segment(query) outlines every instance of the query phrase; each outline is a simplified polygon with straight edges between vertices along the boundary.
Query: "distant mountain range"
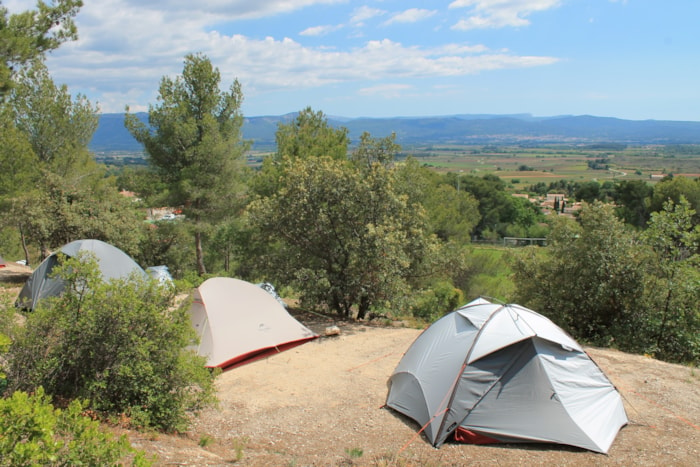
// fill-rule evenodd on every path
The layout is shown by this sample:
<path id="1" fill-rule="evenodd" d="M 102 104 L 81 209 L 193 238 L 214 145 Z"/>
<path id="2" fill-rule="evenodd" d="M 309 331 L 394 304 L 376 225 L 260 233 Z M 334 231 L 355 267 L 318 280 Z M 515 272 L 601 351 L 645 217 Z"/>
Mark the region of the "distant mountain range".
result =
<path id="1" fill-rule="evenodd" d="M 457 115 L 426 117 L 353 118 L 327 116 L 328 122 L 332 127 L 347 127 L 352 143 L 358 141 L 361 134 L 366 131 L 374 137 L 384 137 L 396 132 L 396 141 L 404 147 L 443 144 L 480 144 L 510 144 L 533 145 L 565 143 L 615 143 L 636 145 L 643 144 L 700 144 L 700 121 L 627 120 L 607 117 L 587 116 L 567 116 L 535 117 L 528 114 L 494 115 L 476 115 Z M 143 149 L 124 127 L 124 113 L 100 115 L 99 125 L 90 146 L 93 152 L 137 152 Z M 296 113 L 277 116 L 246 117 L 243 128 L 243 138 L 253 141 L 255 150 L 273 150 L 275 143 L 275 133 L 279 124 L 291 121 L 296 117 Z M 142 121 L 147 122 L 147 113 L 137 114 Z"/>

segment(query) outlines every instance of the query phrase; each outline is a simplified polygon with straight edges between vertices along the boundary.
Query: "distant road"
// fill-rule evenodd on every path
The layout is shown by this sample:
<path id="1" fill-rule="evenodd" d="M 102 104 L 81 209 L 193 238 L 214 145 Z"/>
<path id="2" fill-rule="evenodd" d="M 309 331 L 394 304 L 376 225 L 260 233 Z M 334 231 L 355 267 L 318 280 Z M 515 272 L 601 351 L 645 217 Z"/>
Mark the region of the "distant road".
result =
<path id="1" fill-rule="evenodd" d="M 618 176 L 622 177 L 627 176 L 627 173 L 622 171 L 610 168 L 608 170 L 611 172 L 613 172 L 613 177 L 614 179 L 617 175 Z"/>

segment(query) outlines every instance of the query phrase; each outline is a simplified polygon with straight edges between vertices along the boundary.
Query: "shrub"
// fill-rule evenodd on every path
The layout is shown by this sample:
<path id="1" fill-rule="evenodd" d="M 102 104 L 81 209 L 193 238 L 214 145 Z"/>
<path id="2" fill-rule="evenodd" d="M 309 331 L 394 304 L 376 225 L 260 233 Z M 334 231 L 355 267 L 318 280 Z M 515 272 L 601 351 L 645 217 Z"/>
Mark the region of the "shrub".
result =
<path id="1" fill-rule="evenodd" d="M 67 284 L 61 297 L 42 300 L 36 310 L 28 315 L 25 325 L 18 332 L 8 353 L 9 368 L 8 379 L 11 389 L 32 391 L 41 386 L 51 395 L 70 400 L 78 398 L 88 400 L 91 409 L 109 415 L 124 414 L 132 419 L 134 425 L 171 431 L 186 428 L 188 411 L 196 410 L 214 401 L 213 374 L 204 367 L 205 360 L 186 348 L 196 340 L 186 308 L 174 306 L 174 289 L 159 286 L 158 281 L 135 278 L 103 282 L 94 259 L 83 255 L 67 261 L 55 271 Z"/>
<path id="2" fill-rule="evenodd" d="M 10 398 L 0 399 L 0 466 L 47 465 L 123 465 L 128 460 L 135 466 L 151 465 L 144 453 L 131 447 L 126 436 L 116 437 L 109 433 L 101 430 L 98 422 L 83 416 L 84 404 L 76 400 L 72 402 L 63 410 L 54 408 L 41 387 L 32 395 L 17 391 Z"/>
<path id="3" fill-rule="evenodd" d="M 458 307 L 463 304 L 464 299 L 462 291 L 454 286 L 450 281 L 442 281 L 433 285 L 431 289 L 424 291 L 416 296 L 412 309 L 412 316 L 423 319 L 431 322 L 436 320 L 445 314 L 454 310 Z"/>

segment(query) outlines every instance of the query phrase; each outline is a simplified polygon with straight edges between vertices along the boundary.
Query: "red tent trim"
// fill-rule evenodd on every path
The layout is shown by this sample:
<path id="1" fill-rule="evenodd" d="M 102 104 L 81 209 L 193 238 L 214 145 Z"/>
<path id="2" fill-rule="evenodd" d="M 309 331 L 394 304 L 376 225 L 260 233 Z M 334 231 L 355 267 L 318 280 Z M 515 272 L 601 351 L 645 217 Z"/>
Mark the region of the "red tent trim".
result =
<path id="1" fill-rule="evenodd" d="M 501 443 L 502 441 L 488 436 L 477 433 L 467 429 L 460 426 L 456 429 L 454 433 L 454 437 L 455 441 L 462 443 L 469 444 L 488 444 Z"/>

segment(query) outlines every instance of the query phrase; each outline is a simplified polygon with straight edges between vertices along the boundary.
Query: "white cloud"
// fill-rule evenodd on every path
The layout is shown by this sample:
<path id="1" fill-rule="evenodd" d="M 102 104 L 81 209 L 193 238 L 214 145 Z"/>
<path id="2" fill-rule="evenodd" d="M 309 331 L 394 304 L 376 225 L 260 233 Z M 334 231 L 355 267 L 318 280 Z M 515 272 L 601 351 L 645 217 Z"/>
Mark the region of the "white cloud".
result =
<path id="1" fill-rule="evenodd" d="M 395 23 L 413 23 L 421 21 L 434 15 L 437 13 L 436 10 L 431 10 L 412 8 L 399 13 L 393 15 L 390 19 L 385 22 L 387 25 Z"/>
<path id="2" fill-rule="evenodd" d="M 268 16 L 291 12 L 315 5 L 344 3 L 348 0 L 258 0 L 254 1 L 246 0 L 199 0 L 195 2 L 188 0 L 120 0 L 119 3 L 124 4 L 126 8 L 135 9 L 148 9 L 159 12 L 168 11 L 179 14 L 191 14 L 196 17 L 204 14 L 229 20 L 260 18 Z"/>
<path id="3" fill-rule="evenodd" d="M 353 24 L 359 26 L 363 25 L 365 21 L 376 17 L 385 15 L 386 11 L 379 9 L 373 8 L 366 6 L 361 7 L 357 8 L 353 11 L 350 21 Z"/>
<path id="4" fill-rule="evenodd" d="M 337 83 L 389 79 L 423 78 L 468 75 L 488 70 L 549 65 L 558 61 L 554 57 L 520 56 L 503 51 L 493 52 L 482 45 L 449 44 L 438 47 L 408 47 L 390 40 L 369 41 L 362 47 L 346 51 L 332 49 L 307 47 L 289 38 L 277 39 L 270 37 L 261 40 L 253 39 L 240 35 L 226 36 L 220 34 L 189 30 L 181 34 L 155 39 L 148 46 L 153 53 L 146 57 L 139 54 L 138 40 L 126 49 L 109 53 L 93 50 L 77 51 L 69 56 L 58 56 L 49 63 L 59 82 L 69 81 L 82 89 L 100 87 L 111 102 L 127 102 L 134 106 L 153 101 L 159 79 L 166 74 L 172 76 L 181 72 L 184 54 L 202 50 L 221 71 L 224 84 L 239 78 L 247 95 L 283 90 L 312 88 Z M 125 104 L 114 104 L 103 100 L 101 104 L 104 112 L 122 111 Z M 70 53 L 69 47 L 61 53 Z"/>
<path id="5" fill-rule="evenodd" d="M 182 0 L 100 0 L 100 2 L 87 2 L 77 17 L 80 41 L 65 44 L 49 56 L 48 64 L 56 83 L 69 83 L 73 93 L 82 93 L 99 102 L 103 112 L 121 112 L 127 104 L 133 109 L 144 109 L 148 103 L 155 103 L 159 82 L 163 76 L 174 76 L 181 73 L 184 55 L 201 51 L 220 69 L 225 87 L 236 78 L 241 82 L 246 99 L 272 92 L 302 90 L 343 83 L 359 83 L 367 89 L 379 82 L 468 75 L 496 69 L 544 66 L 557 62 L 557 58 L 544 56 L 521 56 L 505 50 L 494 51 L 481 44 L 450 43 L 432 47 L 410 46 L 388 39 L 375 40 L 354 45 L 328 43 L 322 47 L 310 47 L 284 36 L 257 38 L 214 30 L 227 19 L 250 15 L 286 11 L 315 3 L 336 3 L 340 0 L 270 0 L 257 2 L 221 0 L 203 0 L 195 4 Z M 353 26 L 388 13 L 383 10 L 362 6 L 352 11 Z M 310 27 L 302 31 L 302 36 L 321 35 L 343 25 Z M 426 10 L 410 9 L 395 20 L 417 20 L 431 13 Z"/>
<path id="6" fill-rule="evenodd" d="M 459 30 L 528 26 L 531 22 L 526 18 L 533 13 L 540 11 L 545 11 L 557 7 L 561 4 L 561 0 L 456 0 L 449 4 L 449 9 L 462 8 L 468 8 L 469 12 L 467 17 L 457 22 L 452 28 Z"/>
<path id="7" fill-rule="evenodd" d="M 302 36 L 322 36 L 330 33 L 342 28 L 342 25 L 322 25 L 320 26 L 310 27 L 298 33 Z"/>

